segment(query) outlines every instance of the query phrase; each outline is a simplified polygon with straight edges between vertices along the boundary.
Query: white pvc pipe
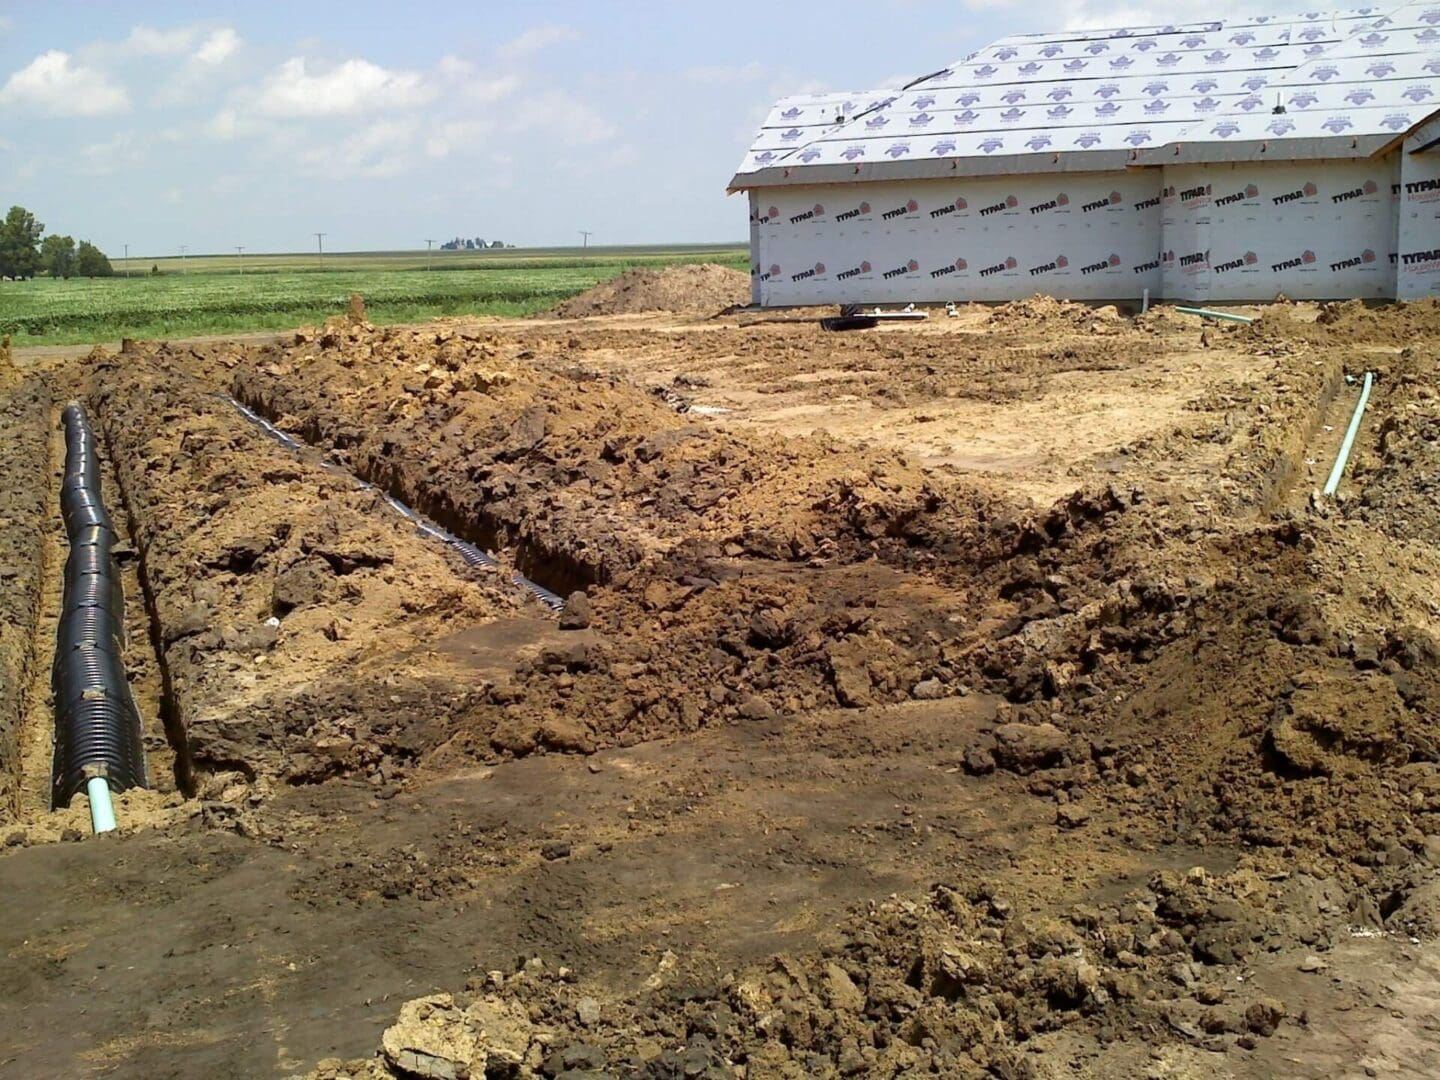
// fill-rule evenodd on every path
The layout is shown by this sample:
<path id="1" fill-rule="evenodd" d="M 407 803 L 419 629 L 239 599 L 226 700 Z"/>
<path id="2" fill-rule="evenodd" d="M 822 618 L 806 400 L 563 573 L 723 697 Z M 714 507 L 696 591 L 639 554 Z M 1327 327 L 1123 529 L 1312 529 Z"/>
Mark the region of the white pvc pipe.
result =
<path id="1" fill-rule="evenodd" d="M 1323 491 L 1324 496 L 1333 496 L 1339 485 L 1364 413 L 1372 387 L 1373 372 L 1366 372 L 1360 397 L 1333 467 Z"/>
<path id="2" fill-rule="evenodd" d="M 87 781 L 86 790 L 89 799 L 93 831 L 98 834 L 114 830 L 116 826 L 115 814 L 108 781 L 102 777 L 92 777 Z"/>
<path id="3" fill-rule="evenodd" d="M 1149 308 L 1150 296 L 1149 289 L 1145 288 L 1142 292 L 1142 314 L 1147 313 Z"/>

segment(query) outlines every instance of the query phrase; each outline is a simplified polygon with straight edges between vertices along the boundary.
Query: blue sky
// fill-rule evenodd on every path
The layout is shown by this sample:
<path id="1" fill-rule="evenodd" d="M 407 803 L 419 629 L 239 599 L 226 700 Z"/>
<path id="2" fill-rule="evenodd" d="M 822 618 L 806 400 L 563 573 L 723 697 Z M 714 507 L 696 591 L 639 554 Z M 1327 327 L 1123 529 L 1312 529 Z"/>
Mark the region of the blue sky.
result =
<path id="1" fill-rule="evenodd" d="M 789 93 L 870 88 L 930 71 L 1002 35 L 1064 27 L 1156 21 L 1131 6 L 1083 0 L 1038 4 L 1009 0 L 770 2 L 412 3 L 72 3 L 52 0 L 42 4 L 0 3 L 0 201 L 27 205 L 51 230 L 91 239 L 115 256 L 128 241 L 132 255 L 232 251 L 307 249 L 319 229 L 332 250 L 423 247 L 423 239 L 478 235 L 526 245 L 571 244 L 588 228 L 597 244 L 741 240 L 747 232 L 744 197 L 726 197 L 724 187 L 772 100 Z M 1260 0 L 1244 10 L 1288 10 Z M 1239 6 L 1222 0 L 1206 13 Z"/>

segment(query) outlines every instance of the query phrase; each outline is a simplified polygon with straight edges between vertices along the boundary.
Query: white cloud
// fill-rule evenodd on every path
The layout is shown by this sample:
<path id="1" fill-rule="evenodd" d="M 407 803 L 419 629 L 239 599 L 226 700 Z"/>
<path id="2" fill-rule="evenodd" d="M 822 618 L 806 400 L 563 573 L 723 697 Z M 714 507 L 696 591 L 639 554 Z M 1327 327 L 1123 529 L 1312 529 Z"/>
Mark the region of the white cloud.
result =
<path id="1" fill-rule="evenodd" d="M 241 122 L 235 109 L 226 108 L 221 110 L 205 124 L 203 129 L 210 137 L 227 141 L 235 138 L 241 134 Z"/>
<path id="2" fill-rule="evenodd" d="M 101 116 L 125 111 L 129 106 L 129 97 L 124 89 L 99 70 L 72 62 L 70 55 L 60 50 L 50 50 L 40 55 L 28 65 L 11 75 L 0 92 L 0 106 L 31 107 L 52 116 Z"/>
<path id="3" fill-rule="evenodd" d="M 436 63 L 435 76 L 446 84 L 450 93 L 461 95 L 477 104 L 492 104 L 506 98 L 517 90 L 523 81 L 515 73 L 485 74 L 474 63 L 447 54 Z"/>
<path id="4" fill-rule="evenodd" d="M 123 53 L 134 56 L 155 56 L 178 55 L 189 51 L 196 35 L 195 27 L 184 27 L 167 30 L 159 30 L 144 25 L 133 27 L 128 37 L 119 46 Z"/>
<path id="5" fill-rule="evenodd" d="M 302 161 L 309 171 L 330 174 L 338 167 L 350 174 L 371 177 L 390 177 L 405 171 L 414 164 L 413 143 L 416 128 L 411 124 L 393 120 L 380 120 L 366 126 L 334 144 L 311 147 L 302 156 Z"/>
<path id="6" fill-rule="evenodd" d="M 106 140 L 82 146 L 79 151 L 83 172 L 92 175 L 109 175 L 135 167 L 143 161 L 150 140 L 133 132 L 118 132 Z"/>
<path id="7" fill-rule="evenodd" d="M 750 82 L 763 78 L 766 74 L 766 68 L 757 61 L 751 61 L 742 65 L 700 65 L 686 69 L 682 74 L 688 81 L 704 85 L 725 85 Z"/>
<path id="8" fill-rule="evenodd" d="M 320 74 L 310 74 L 305 58 L 295 57 L 284 62 L 261 87 L 256 104 L 261 112 L 278 117 L 312 117 L 350 115 L 379 109 L 408 107 L 426 103 L 434 97 L 434 92 L 419 73 L 386 69 L 363 59 L 350 59 Z"/>
<path id="9" fill-rule="evenodd" d="M 203 40 L 193 56 L 194 61 L 207 65 L 217 65 L 222 63 L 238 51 L 244 42 L 233 28 L 223 27 L 213 31 Z"/>
<path id="10" fill-rule="evenodd" d="M 529 59 L 539 52 L 553 45 L 580 39 L 580 35 L 574 28 L 560 24 L 543 24 L 527 30 L 514 39 L 496 48 L 496 57 L 504 62 L 519 63 Z"/>

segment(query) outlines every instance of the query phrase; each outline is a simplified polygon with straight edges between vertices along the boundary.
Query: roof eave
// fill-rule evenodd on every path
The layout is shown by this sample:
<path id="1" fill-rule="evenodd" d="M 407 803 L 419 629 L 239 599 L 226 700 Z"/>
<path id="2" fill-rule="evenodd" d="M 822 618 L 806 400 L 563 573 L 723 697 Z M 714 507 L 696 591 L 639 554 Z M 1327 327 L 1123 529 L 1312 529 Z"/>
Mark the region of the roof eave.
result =
<path id="1" fill-rule="evenodd" d="M 1376 155 L 1392 142 L 1392 135 L 1335 136 L 1299 139 L 1244 140 L 1233 142 L 1192 142 L 1179 141 L 1142 152 L 1138 164 L 1151 167 L 1164 165 L 1368 158 Z"/>
<path id="2" fill-rule="evenodd" d="M 772 187 L 899 180 L 975 178 L 1003 175 L 1115 171 L 1135 164 L 1136 150 L 1116 150 L 1013 154 L 982 158 L 936 158 L 851 164 L 773 166 L 747 174 L 735 174 L 726 190 L 733 191 Z"/>

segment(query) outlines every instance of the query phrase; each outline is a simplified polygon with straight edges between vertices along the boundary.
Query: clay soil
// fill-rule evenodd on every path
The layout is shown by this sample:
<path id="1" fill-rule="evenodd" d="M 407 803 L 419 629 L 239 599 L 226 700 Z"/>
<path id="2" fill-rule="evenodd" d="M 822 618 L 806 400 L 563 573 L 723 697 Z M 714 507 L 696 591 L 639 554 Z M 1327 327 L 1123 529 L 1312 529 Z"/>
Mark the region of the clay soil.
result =
<path id="1" fill-rule="evenodd" d="M 800 315 L 721 314 L 719 298 L 625 300 L 622 284 L 551 317 L 373 328 L 357 313 L 274 340 L 137 345 L 117 354 L 17 356 L 2 385 L 5 464 L 19 481 L 2 505 L 0 808 L 0 1076 L 617 1077 L 1425 1077 L 1440 1071 L 1440 553 L 1437 308 L 1273 305 L 1245 328 L 1035 300 L 843 335 Z M 57 576 L 55 409 L 74 396 L 90 409 L 106 456 L 107 492 L 130 545 L 131 672 L 166 784 L 119 798 L 120 831 L 102 839 L 24 793 L 45 788 L 48 677 Z M 1368 369 L 1376 386 L 1339 496 L 1318 496 Z M 496 567 L 471 567 L 386 498 L 495 555 Z M 511 582 L 516 571 L 568 599 L 557 614 Z M 232 397 L 305 444 L 288 449 L 239 412 Z"/>

